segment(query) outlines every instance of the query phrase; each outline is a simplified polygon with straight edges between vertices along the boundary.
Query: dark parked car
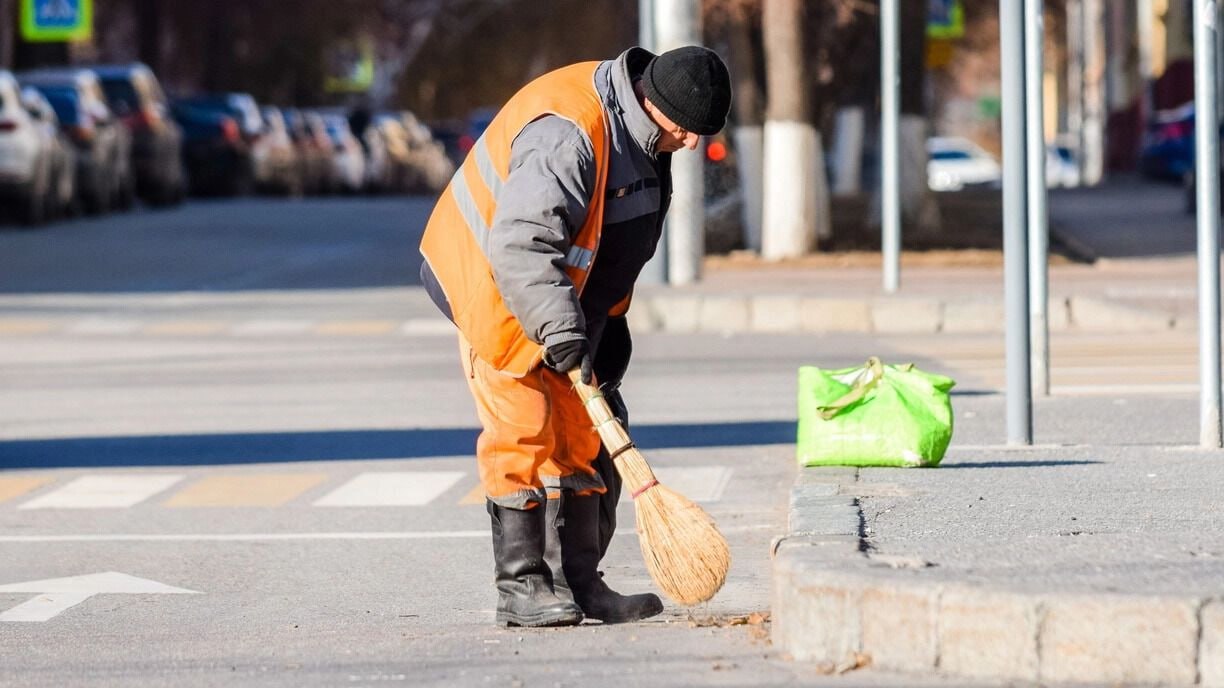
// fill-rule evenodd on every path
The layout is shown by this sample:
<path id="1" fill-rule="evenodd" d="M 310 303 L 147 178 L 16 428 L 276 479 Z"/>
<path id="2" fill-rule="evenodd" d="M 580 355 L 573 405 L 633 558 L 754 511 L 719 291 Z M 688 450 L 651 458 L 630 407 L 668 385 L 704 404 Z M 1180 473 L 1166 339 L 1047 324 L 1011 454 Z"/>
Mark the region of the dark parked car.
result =
<path id="1" fill-rule="evenodd" d="M 1155 112 L 1143 136 L 1139 162 L 1140 169 L 1145 176 L 1175 182 L 1184 182 L 1194 168 L 1195 152 L 1195 120 L 1194 105 L 1192 101 L 1178 108 Z"/>
<path id="2" fill-rule="evenodd" d="M 186 100 L 172 104 L 172 115 L 183 131 L 182 155 L 188 174 L 189 188 L 193 194 L 250 194 L 254 186 L 253 162 L 250 149 L 235 118 L 216 109 L 197 107 Z"/>
<path id="3" fill-rule="evenodd" d="M 156 78 L 150 69 L 141 63 L 127 65 L 98 66 L 91 69 L 98 77 L 112 109 L 132 134 L 132 165 L 135 170 L 138 194 L 147 201 L 156 204 L 172 204 L 181 201 L 186 186 L 181 155 L 182 131 L 170 116 L 166 98 Z"/>
<path id="4" fill-rule="evenodd" d="M 87 212 L 103 212 L 113 207 L 126 208 L 131 206 L 135 193 L 135 182 L 130 163 L 131 135 L 114 115 L 108 106 L 97 76 L 90 70 L 69 68 L 29 71 L 17 75 L 23 85 L 32 86 L 44 95 L 55 111 L 61 126 L 73 143 L 76 152 L 78 193 Z"/>

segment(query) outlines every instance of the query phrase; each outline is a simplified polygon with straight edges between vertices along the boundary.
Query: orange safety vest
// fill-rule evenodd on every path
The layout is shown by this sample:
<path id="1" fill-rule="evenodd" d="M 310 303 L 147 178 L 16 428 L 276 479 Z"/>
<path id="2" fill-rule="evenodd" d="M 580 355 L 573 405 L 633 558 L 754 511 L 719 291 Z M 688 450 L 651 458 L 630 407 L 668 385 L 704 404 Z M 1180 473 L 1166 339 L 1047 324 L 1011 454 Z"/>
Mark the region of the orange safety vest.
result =
<path id="1" fill-rule="evenodd" d="M 598 62 L 584 62 L 550 72 L 527 84 L 503 107 L 474 146 L 442 194 L 426 226 L 420 249 L 446 295 L 455 322 L 477 355 L 499 371 L 520 378 L 540 363 L 544 347 L 530 340 L 521 325 L 507 307 L 494 280 L 489 260 L 482 250 L 482 237 L 491 230 L 499 195 L 509 170 L 512 142 L 525 126 L 545 115 L 556 115 L 572 122 L 587 136 L 593 148 L 597 174 L 584 225 L 578 232 L 565 259 L 565 272 L 581 295 L 597 251 L 601 235 L 608 166 L 608 125 L 594 78 Z M 613 310 L 623 312 L 628 299 Z"/>

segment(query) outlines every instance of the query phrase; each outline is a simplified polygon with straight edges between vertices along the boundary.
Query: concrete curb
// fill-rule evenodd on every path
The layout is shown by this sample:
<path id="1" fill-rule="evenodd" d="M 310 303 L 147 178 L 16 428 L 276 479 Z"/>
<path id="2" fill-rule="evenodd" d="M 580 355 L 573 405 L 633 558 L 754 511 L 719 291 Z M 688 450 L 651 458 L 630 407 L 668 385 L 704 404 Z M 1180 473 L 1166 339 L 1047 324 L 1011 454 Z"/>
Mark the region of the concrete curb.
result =
<path id="1" fill-rule="evenodd" d="M 997 300 L 902 297 L 847 298 L 765 294 L 743 296 L 676 292 L 637 296 L 629 313 L 630 324 L 635 332 L 710 333 L 848 333 L 914 334 L 953 333 L 1003 333 L 1005 321 L 1003 303 Z M 1173 312 L 1088 296 L 1052 297 L 1047 311 L 1051 331 L 1115 332 L 1120 333 L 1160 332 L 1188 326 Z"/>
<path id="2" fill-rule="evenodd" d="M 919 559 L 874 556 L 865 550 L 858 499 L 847 495 L 857 472 L 852 468 L 803 468 L 791 494 L 790 533 L 774 542 L 773 557 L 772 640 L 775 646 L 798 660 L 815 662 L 831 673 L 866 665 L 888 671 L 1007 681 L 1224 686 L 1224 598 L 1103 594 L 1033 594 L 964 583 L 923 579 L 927 563 Z"/>

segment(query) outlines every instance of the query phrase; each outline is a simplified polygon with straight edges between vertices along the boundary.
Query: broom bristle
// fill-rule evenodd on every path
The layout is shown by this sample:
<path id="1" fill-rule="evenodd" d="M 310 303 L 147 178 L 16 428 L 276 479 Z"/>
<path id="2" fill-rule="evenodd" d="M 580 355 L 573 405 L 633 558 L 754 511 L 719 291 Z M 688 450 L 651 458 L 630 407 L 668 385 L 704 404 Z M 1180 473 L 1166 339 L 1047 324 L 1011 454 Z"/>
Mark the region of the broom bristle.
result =
<path id="1" fill-rule="evenodd" d="M 634 500 L 642 554 L 649 573 L 661 590 L 675 602 L 686 605 L 693 605 L 710 600 L 724 584 L 730 566 L 730 554 L 728 545 L 711 518 L 700 506 L 661 483 L 649 487 Z M 618 465 L 635 491 L 653 482 L 655 478 L 644 457 L 634 448 L 617 458 Z M 642 478 L 633 481 L 630 476 Z"/>

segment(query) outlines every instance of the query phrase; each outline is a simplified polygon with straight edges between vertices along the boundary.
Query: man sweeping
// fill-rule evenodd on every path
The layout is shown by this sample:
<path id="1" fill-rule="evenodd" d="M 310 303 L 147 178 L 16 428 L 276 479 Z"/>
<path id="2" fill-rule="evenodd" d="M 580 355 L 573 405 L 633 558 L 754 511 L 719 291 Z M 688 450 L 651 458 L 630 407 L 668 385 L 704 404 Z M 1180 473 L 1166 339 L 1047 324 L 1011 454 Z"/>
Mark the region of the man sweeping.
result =
<path id="1" fill-rule="evenodd" d="M 479 471 L 491 519 L 498 599 L 496 619 L 500 625 L 559 626 L 579 624 L 585 617 L 611 623 L 641 620 L 662 612 L 662 603 L 655 594 L 620 595 L 604 584 L 598 566 L 612 536 L 621 482 L 565 373 L 578 368 L 587 384 L 595 380 L 623 422 L 627 416 L 618 388 L 632 350 L 626 315 L 635 280 L 656 248 L 671 195 L 670 157 L 682 148 L 695 149 L 700 137 L 723 129 L 732 97 L 727 67 L 712 51 L 691 45 L 657 55 L 634 47 L 613 60 L 575 64 L 543 75 L 514 94 L 478 140 L 434 208 L 422 240 L 422 283 L 436 304 L 458 328 L 461 360 L 483 429 L 476 446 Z"/>

